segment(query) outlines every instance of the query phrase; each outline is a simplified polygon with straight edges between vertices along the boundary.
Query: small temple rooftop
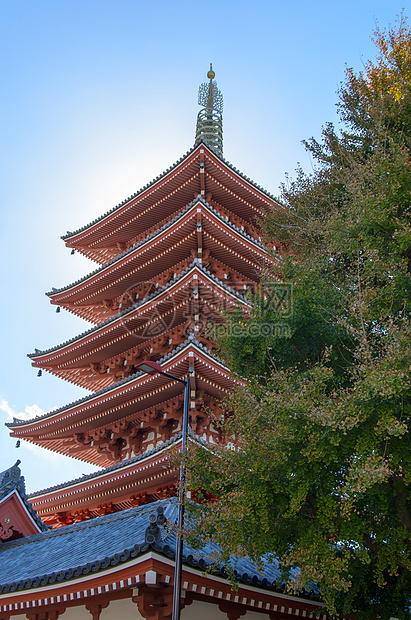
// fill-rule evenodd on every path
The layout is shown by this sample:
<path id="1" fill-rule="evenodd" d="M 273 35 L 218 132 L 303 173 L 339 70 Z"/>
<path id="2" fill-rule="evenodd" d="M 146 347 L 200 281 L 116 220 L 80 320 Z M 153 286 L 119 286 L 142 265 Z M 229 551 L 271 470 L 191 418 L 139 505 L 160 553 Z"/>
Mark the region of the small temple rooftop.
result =
<path id="1" fill-rule="evenodd" d="M 164 586 L 172 580 L 175 542 L 176 537 L 173 528 L 177 520 L 178 507 L 176 499 L 166 499 L 54 530 L 49 530 L 0 544 L 0 560 L 2 567 L 0 594 L 5 595 L 0 603 L 0 609 L 7 601 L 7 595 L 14 593 L 22 596 L 27 601 L 26 595 L 47 596 L 46 592 L 53 588 L 53 596 L 57 598 L 60 587 L 63 592 L 80 590 L 77 581 L 81 578 L 81 597 L 86 597 L 93 593 L 98 583 L 104 584 L 109 574 L 109 585 L 104 588 L 105 592 L 150 583 L 150 577 L 155 580 L 151 585 L 164 581 Z M 216 589 L 220 599 L 233 590 L 227 576 L 232 572 L 238 581 L 238 589 L 247 588 L 242 594 L 243 603 L 252 607 L 257 602 L 252 590 L 260 590 L 269 596 L 264 608 L 268 609 L 274 604 L 273 597 L 280 596 L 280 600 L 297 609 L 307 608 L 313 610 L 318 606 L 315 587 L 298 598 L 285 595 L 281 572 L 276 561 L 263 561 L 260 569 L 250 560 L 231 556 L 227 566 L 214 560 L 218 556 L 219 548 L 209 542 L 197 548 L 184 544 L 183 561 L 183 575 L 187 592 L 196 592 L 199 583 L 204 583 L 204 572 L 208 572 L 208 583 L 207 594 L 212 597 Z M 148 571 L 147 560 L 158 569 Z M 204 586 L 201 592 L 206 593 Z"/>

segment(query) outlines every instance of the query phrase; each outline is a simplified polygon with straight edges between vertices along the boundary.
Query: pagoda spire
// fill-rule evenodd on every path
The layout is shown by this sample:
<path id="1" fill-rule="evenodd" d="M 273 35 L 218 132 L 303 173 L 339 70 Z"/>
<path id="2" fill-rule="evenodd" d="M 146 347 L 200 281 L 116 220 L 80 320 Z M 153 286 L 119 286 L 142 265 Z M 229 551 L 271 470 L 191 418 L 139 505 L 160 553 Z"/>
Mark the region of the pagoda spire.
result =
<path id="1" fill-rule="evenodd" d="M 198 93 L 198 104 L 203 107 L 199 112 L 197 117 L 196 134 L 196 142 L 202 139 L 209 146 L 221 157 L 223 153 L 223 130 L 222 125 L 223 97 L 214 80 L 215 74 L 212 67 L 212 63 L 210 63 L 210 69 L 207 74 L 210 82 L 205 82 L 200 85 Z"/>

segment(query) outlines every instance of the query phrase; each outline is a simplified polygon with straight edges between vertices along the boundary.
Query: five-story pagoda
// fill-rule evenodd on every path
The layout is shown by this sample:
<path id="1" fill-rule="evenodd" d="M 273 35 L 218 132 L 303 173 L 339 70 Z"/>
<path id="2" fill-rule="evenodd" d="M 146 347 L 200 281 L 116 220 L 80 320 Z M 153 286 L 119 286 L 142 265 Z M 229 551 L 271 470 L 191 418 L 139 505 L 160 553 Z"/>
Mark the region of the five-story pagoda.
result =
<path id="1" fill-rule="evenodd" d="M 222 442 L 221 432 L 211 418 L 218 419 L 220 398 L 235 385 L 230 371 L 214 353 L 208 327 L 222 320 L 222 312 L 240 305 L 247 309 L 247 290 L 258 282 L 261 269 L 268 260 L 259 232 L 258 220 L 276 200 L 222 158 L 222 97 L 210 66 L 208 83 L 201 84 L 195 144 L 179 161 L 145 187 L 90 224 L 63 237 L 66 245 L 97 263 L 97 268 L 79 281 L 48 293 L 51 302 L 91 322 L 93 326 L 82 334 L 50 349 L 31 354 L 32 365 L 90 390 L 90 395 L 37 418 L 8 424 L 12 435 L 49 449 L 103 467 L 102 471 L 31 495 L 30 500 L 45 523 L 55 526 L 73 523 L 173 495 L 177 476 L 169 457 L 171 446 L 179 446 L 184 392 L 181 384 L 161 375 L 148 376 L 136 370 L 139 363 L 147 359 L 160 362 L 165 371 L 183 378 L 190 376 L 190 424 L 192 432 L 206 442 Z"/>

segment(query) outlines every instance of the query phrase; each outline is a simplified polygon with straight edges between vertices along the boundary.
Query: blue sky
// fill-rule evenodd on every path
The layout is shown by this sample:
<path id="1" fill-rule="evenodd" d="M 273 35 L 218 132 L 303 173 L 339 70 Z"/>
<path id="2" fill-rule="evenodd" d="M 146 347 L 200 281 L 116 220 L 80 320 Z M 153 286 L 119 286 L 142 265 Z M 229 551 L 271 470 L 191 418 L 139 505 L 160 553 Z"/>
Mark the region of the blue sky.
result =
<path id="1" fill-rule="evenodd" d="M 275 195 L 287 172 L 292 175 L 299 161 L 308 172 L 312 164 L 300 141 L 320 134 L 323 123 L 336 120 L 337 91 L 347 65 L 359 71 L 375 52 L 371 37 L 377 22 L 383 27 L 392 24 L 403 6 L 409 16 L 409 3 L 362 0 L 296 2 L 223 0 L 218 2 L 114 0 L 0 0 L 0 65 L 1 69 L 0 128 L 1 290 L 0 471 L 20 457 L 28 489 L 34 491 L 91 471 L 90 466 L 67 459 L 24 443 L 18 450 L 2 424 L 13 415 L 27 418 L 75 400 L 88 392 L 46 374 L 38 379 L 25 354 L 53 346 L 87 329 L 88 324 L 63 311 L 58 315 L 43 293 L 71 282 L 95 268 L 92 263 L 67 250 L 59 236 L 86 224 L 131 194 L 167 168 L 192 146 L 197 112 L 197 89 L 212 61 L 224 100 L 224 157 Z"/>

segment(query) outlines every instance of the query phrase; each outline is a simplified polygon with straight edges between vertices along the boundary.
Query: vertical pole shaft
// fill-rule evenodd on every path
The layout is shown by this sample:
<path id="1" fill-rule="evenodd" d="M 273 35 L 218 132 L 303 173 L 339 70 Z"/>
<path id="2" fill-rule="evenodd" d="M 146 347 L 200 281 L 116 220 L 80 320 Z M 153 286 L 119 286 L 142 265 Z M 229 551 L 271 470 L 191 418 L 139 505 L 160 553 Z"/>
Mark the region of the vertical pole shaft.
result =
<path id="1" fill-rule="evenodd" d="M 183 538 L 184 517 L 185 507 L 185 463 L 187 439 L 189 411 L 190 391 L 190 380 L 188 376 L 185 385 L 184 406 L 183 410 L 182 431 L 181 466 L 180 467 L 179 502 L 178 507 L 178 528 L 176 546 L 174 583 L 172 620 L 180 620 L 180 612 L 182 577 Z"/>

